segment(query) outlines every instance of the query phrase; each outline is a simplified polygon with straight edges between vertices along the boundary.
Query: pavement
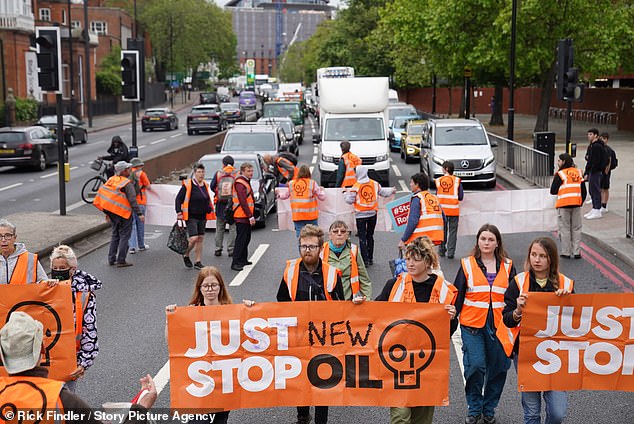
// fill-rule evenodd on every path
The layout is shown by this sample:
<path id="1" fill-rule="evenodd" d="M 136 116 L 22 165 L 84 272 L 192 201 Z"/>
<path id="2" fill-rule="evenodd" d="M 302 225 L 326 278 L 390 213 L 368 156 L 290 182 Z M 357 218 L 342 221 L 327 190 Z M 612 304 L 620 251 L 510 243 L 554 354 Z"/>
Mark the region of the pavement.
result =
<path id="1" fill-rule="evenodd" d="M 610 145 L 616 152 L 620 165 L 613 171 L 611 179 L 610 200 L 608 204 L 609 212 L 600 219 L 592 220 L 583 219 L 583 238 L 598 244 L 634 269 L 634 239 L 626 238 L 626 184 L 634 184 L 634 167 L 627 166 L 629 158 L 634 158 L 634 132 L 617 131 L 616 126 L 604 126 L 599 127 L 600 132 L 607 131 L 610 135 Z M 102 216 L 88 213 L 74 213 L 63 216 L 51 213 L 28 212 L 14 214 L 4 217 L 17 226 L 18 241 L 25 243 L 28 250 L 38 253 L 42 259 L 46 259 L 54 247 L 60 243 L 73 244 L 79 256 L 84 255 L 98 248 L 104 244 L 109 227 Z M 529 115 L 516 115 L 514 129 L 515 141 L 532 146 L 532 135 L 536 117 Z M 583 156 L 587 142 L 586 134 L 588 129 L 596 125 L 582 122 L 573 122 L 572 133 L 572 140 L 578 144 L 579 154 L 576 159 L 577 166 L 583 169 L 585 165 Z M 93 117 L 93 126 L 89 132 L 95 132 L 125 124 L 130 122 L 130 115 L 126 114 Z M 532 184 L 502 168 L 498 168 L 498 177 L 509 185 L 516 189 L 535 188 Z M 550 120 L 549 129 L 557 134 L 556 155 L 564 151 L 565 121 Z M 174 111 L 180 111 L 197 103 L 197 93 L 192 93 L 192 99 L 182 102 L 182 97 L 175 98 Z M 507 128 L 502 126 L 487 128 L 492 132 L 503 136 L 507 135 Z M 479 115 L 478 117 L 485 125 L 489 120 L 489 115 Z M 592 206 L 583 204 L 583 213 L 587 212 Z"/>

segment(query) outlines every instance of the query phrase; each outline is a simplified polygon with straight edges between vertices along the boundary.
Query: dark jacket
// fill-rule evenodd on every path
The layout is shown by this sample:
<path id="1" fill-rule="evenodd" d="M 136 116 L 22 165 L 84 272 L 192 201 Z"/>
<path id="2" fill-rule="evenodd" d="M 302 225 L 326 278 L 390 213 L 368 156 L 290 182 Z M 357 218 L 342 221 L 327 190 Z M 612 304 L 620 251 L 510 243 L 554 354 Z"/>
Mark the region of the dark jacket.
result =
<path id="1" fill-rule="evenodd" d="M 317 301 L 326 300 L 324 290 L 324 286 L 322 268 L 322 262 L 320 258 L 317 268 L 313 273 L 307 270 L 303 261 L 299 265 L 300 274 L 298 278 L 298 286 L 295 301 Z M 277 302 L 283 302 L 292 301 L 292 299 L 284 279 L 282 279 L 277 294 Z M 333 300 L 344 300 L 344 296 L 343 287 L 340 276 L 337 276 L 337 281 L 333 290 L 330 295 Z"/>
<path id="2" fill-rule="evenodd" d="M 129 152 L 128 147 L 122 142 L 117 146 L 111 144 L 107 151 L 108 155 L 103 157 L 103 159 L 113 161 L 113 163 L 120 161 L 129 161 Z"/>
<path id="3" fill-rule="evenodd" d="M 407 224 L 403 234 L 400 239 L 405 242 L 410 238 L 417 226 L 420 218 L 421 210 L 421 206 L 419 197 L 414 195 L 421 191 L 420 190 L 412 194 L 410 202 L 410 207 Z M 411 216 L 415 219 L 410 219 Z"/>
<path id="4" fill-rule="evenodd" d="M 189 204 L 189 218 L 204 220 L 206 214 L 211 212 L 212 210 L 210 203 L 210 198 L 208 193 L 204 186 L 198 186 L 196 182 L 192 179 L 192 186 Z M 175 199 L 175 209 L 177 213 L 182 213 L 182 203 L 185 201 L 186 189 L 185 185 L 182 185 Z"/>
<path id="5" fill-rule="evenodd" d="M 604 154 L 604 144 L 601 139 L 597 139 L 597 140 L 590 144 L 587 151 L 586 160 L 587 161 L 584 173 L 584 175 L 588 175 L 592 173 L 604 171 L 602 164 Z"/>

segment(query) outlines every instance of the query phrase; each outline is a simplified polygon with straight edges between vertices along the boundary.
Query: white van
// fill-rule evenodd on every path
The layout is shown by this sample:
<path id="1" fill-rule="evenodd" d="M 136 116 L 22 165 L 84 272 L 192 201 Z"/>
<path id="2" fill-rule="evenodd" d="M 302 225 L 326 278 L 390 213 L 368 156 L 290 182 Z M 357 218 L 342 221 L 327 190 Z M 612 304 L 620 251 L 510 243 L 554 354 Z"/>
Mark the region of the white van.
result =
<path id="1" fill-rule="evenodd" d="M 446 161 L 451 161 L 454 165 L 454 175 L 461 178 L 463 182 L 475 182 L 484 183 L 487 187 L 492 188 L 496 186 L 496 167 L 495 158 L 492 148 L 496 144 L 492 144 L 482 123 L 474 119 L 439 119 L 428 121 L 423 131 L 420 159 L 420 171 L 428 175 L 431 185 L 434 179 L 443 175 L 442 164 Z"/>

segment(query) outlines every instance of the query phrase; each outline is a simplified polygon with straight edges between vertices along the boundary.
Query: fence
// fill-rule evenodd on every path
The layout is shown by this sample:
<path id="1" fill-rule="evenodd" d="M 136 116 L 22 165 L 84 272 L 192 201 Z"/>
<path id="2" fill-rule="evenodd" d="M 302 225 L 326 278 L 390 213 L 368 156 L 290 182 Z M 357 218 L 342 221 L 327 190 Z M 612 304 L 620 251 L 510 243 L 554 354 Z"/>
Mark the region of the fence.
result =
<path id="1" fill-rule="evenodd" d="M 601 111 L 586 110 L 572 109 L 572 120 L 581 121 L 589 123 L 608 125 L 617 125 L 617 114 L 609 112 Z M 564 120 L 566 119 L 567 109 L 565 108 L 549 107 L 549 115 L 551 118 Z"/>
<path id="2" fill-rule="evenodd" d="M 634 238 L 634 190 L 632 185 L 628 183 L 626 186 L 626 238 Z"/>
<path id="3" fill-rule="evenodd" d="M 532 183 L 540 187 L 549 187 L 552 180 L 553 170 L 549 165 L 550 162 L 548 154 L 518 143 L 495 134 L 488 133 L 490 139 L 494 144 L 497 140 L 498 145 L 495 153 L 497 166 L 501 166 L 507 169 L 513 174 L 523 178 Z"/>

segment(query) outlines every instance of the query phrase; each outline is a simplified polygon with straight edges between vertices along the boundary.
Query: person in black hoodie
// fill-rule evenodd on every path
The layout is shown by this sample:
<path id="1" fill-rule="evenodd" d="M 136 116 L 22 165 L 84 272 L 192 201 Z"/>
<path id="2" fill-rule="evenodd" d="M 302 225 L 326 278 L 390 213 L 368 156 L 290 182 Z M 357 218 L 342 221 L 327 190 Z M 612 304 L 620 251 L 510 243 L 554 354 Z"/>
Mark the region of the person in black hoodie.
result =
<path id="1" fill-rule="evenodd" d="M 130 156 L 129 151 L 127 145 L 123 141 L 120 136 L 116 135 L 111 139 L 111 144 L 107 151 L 108 155 L 104 156 L 99 156 L 98 159 L 107 160 L 111 160 L 113 165 L 119 161 L 123 161 L 127 162 L 130 160 Z M 111 177 L 114 175 L 114 166 L 107 168 L 106 173 L 109 179 Z"/>
<path id="2" fill-rule="evenodd" d="M 592 201 L 592 210 L 583 216 L 587 219 L 598 219 L 602 217 L 601 210 L 601 185 L 602 175 L 605 167 L 604 160 L 604 144 L 599 135 L 599 131 L 595 128 L 590 128 L 587 133 L 589 144 L 586 156 L 586 165 L 584 173 L 584 177 L 589 183 L 589 191 Z"/>

